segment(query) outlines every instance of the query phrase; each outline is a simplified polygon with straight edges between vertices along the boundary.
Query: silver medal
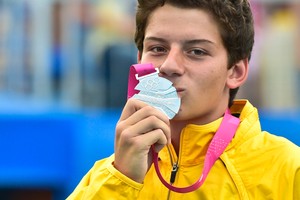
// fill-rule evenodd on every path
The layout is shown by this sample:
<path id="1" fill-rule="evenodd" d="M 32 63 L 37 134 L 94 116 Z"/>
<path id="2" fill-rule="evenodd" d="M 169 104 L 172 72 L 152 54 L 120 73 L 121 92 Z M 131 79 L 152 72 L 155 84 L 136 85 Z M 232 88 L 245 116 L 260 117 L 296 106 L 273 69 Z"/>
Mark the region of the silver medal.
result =
<path id="1" fill-rule="evenodd" d="M 180 106 L 180 99 L 177 94 L 175 87 L 172 86 L 172 82 L 164 78 L 158 76 L 158 68 L 157 70 L 156 68 L 157 72 L 147 75 L 140 77 L 136 76 L 136 77 L 139 81 L 139 82 L 135 88 L 135 90 L 139 90 L 140 92 L 139 93 L 134 95 L 133 98 L 140 100 L 160 110 L 167 115 L 169 119 L 171 119 L 178 113 Z"/>

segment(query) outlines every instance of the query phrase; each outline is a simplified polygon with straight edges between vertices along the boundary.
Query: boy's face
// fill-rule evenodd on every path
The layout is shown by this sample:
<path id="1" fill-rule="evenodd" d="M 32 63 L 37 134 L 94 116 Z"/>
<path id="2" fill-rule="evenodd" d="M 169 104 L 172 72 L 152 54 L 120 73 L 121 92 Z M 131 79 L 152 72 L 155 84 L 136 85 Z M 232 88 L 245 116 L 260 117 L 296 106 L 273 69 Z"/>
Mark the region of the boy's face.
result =
<path id="1" fill-rule="evenodd" d="M 181 9 L 167 4 L 155 10 L 150 17 L 148 25 L 145 32 L 144 47 L 143 51 L 139 57 L 139 63 L 152 63 L 160 69 L 161 75 L 171 81 L 176 88 L 182 104 L 179 113 L 173 120 L 183 120 L 191 123 L 202 124 L 207 123 L 221 116 L 224 112 L 228 104 L 229 90 L 227 83 L 231 76 L 227 64 L 227 52 L 223 44 L 217 24 L 209 14 L 202 10 L 196 9 Z"/>

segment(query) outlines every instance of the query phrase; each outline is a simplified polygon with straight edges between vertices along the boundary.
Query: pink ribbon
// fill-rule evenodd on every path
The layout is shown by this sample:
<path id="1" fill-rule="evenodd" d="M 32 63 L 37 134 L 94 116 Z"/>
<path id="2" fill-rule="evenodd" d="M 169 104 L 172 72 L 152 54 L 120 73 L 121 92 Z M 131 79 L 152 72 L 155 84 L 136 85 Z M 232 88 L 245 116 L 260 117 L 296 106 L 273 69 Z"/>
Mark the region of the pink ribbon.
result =
<path id="1" fill-rule="evenodd" d="M 138 83 L 139 81 L 137 80 L 135 75 L 137 74 L 140 77 L 157 71 L 155 70 L 154 66 L 150 63 L 146 64 L 136 64 L 131 66 L 130 68 L 128 82 L 128 88 L 127 99 L 128 99 L 133 96 L 133 95 L 138 93 L 138 91 L 134 89 Z"/>

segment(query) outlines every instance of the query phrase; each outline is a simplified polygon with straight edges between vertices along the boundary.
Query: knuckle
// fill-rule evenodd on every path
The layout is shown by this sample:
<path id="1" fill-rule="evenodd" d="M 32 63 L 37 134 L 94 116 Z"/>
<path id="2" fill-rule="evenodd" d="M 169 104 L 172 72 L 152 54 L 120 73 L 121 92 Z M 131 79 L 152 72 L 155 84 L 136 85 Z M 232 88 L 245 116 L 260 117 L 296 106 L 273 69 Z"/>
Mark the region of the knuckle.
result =
<path id="1" fill-rule="evenodd" d="M 164 135 L 164 133 L 163 129 L 159 129 L 161 128 L 157 129 L 158 134 Z"/>
<path id="2" fill-rule="evenodd" d="M 148 117 L 149 122 L 151 123 L 155 123 L 156 122 L 158 118 L 156 116 L 152 115 Z"/>
<path id="3" fill-rule="evenodd" d="M 122 131 L 124 129 L 125 125 L 124 121 L 118 121 L 116 127 L 117 132 L 118 131 Z"/>
<path id="4" fill-rule="evenodd" d="M 133 104 L 136 100 L 134 98 L 130 98 L 128 99 L 126 104 Z"/>
<path id="5" fill-rule="evenodd" d="M 116 137 L 118 141 L 122 144 L 127 144 L 129 143 L 131 138 L 132 138 L 130 129 L 126 126 L 124 122 L 118 122 L 117 126 L 116 127 Z"/>
<path id="6" fill-rule="evenodd" d="M 138 138 L 131 138 L 128 142 L 128 144 L 135 148 L 137 150 L 141 149 L 144 145 L 143 144 Z"/>
<path id="7" fill-rule="evenodd" d="M 139 148 L 139 142 L 138 137 L 133 137 L 130 130 L 127 129 L 123 131 L 121 136 L 120 138 L 121 144 L 127 147 L 134 148 Z"/>
<path id="8" fill-rule="evenodd" d="M 143 110 L 149 114 L 149 115 L 153 115 L 154 113 L 154 108 L 152 107 L 153 106 L 147 105 L 142 109 L 145 109 Z"/>
<path id="9" fill-rule="evenodd" d="M 128 143 L 132 137 L 131 138 L 130 131 L 127 129 L 123 130 L 121 133 L 121 137 L 122 141 L 125 141 L 123 142 Z"/>
<path id="10" fill-rule="evenodd" d="M 119 136 L 120 136 L 123 131 L 125 128 L 125 123 L 123 121 L 119 121 L 116 126 L 116 135 Z"/>
<path id="11" fill-rule="evenodd" d="M 165 138 L 164 134 L 165 136 L 163 129 L 159 129 L 161 128 L 157 129 L 156 128 L 157 135 L 162 138 Z"/>
<path id="12" fill-rule="evenodd" d="M 126 103 L 126 105 L 130 106 L 131 107 L 135 105 L 139 105 L 141 101 L 134 98 L 129 98 Z"/>

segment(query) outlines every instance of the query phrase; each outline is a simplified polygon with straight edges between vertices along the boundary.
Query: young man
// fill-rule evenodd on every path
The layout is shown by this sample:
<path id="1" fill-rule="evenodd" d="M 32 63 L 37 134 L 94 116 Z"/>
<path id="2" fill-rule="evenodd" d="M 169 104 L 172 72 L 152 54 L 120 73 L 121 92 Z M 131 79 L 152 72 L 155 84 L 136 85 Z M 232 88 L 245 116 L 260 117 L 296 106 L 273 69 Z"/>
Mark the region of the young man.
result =
<path id="1" fill-rule="evenodd" d="M 285 139 L 261 131 L 257 110 L 246 100 L 232 101 L 238 89 L 247 79 L 248 69 L 248 63 L 252 49 L 254 36 L 252 15 L 248 0 L 138 0 L 137 25 L 135 40 L 139 51 L 138 56 L 138 63 L 151 63 L 158 68 L 161 76 L 172 82 L 181 100 L 181 105 L 178 113 L 171 121 L 160 111 L 139 100 L 132 98 L 127 101 L 116 127 L 115 148 L 115 154 L 108 158 L 98 161 L 83 179 L 68 199 L 219 199 L 300 199 L 300 148 Z M 202 185 L 186 193 L 174 192 L 163 185 L 156 172 L 153 163 L 152 145 L 158 155 L 158 166 L 163 178 L 167 181 L 171 179 L 172 186 L 182 188 L 192 185 L 200 178 L 202 170 L 206 167 L 204 161 L 209 145 L 220 127 L 225 111 L 230 106 L 231 113 L 239 117 L 240 122 L 233 138 L 225 150 L 213 165 Z M 225 129 L 220 134 L 226 134 L 230 131 Z"/>

